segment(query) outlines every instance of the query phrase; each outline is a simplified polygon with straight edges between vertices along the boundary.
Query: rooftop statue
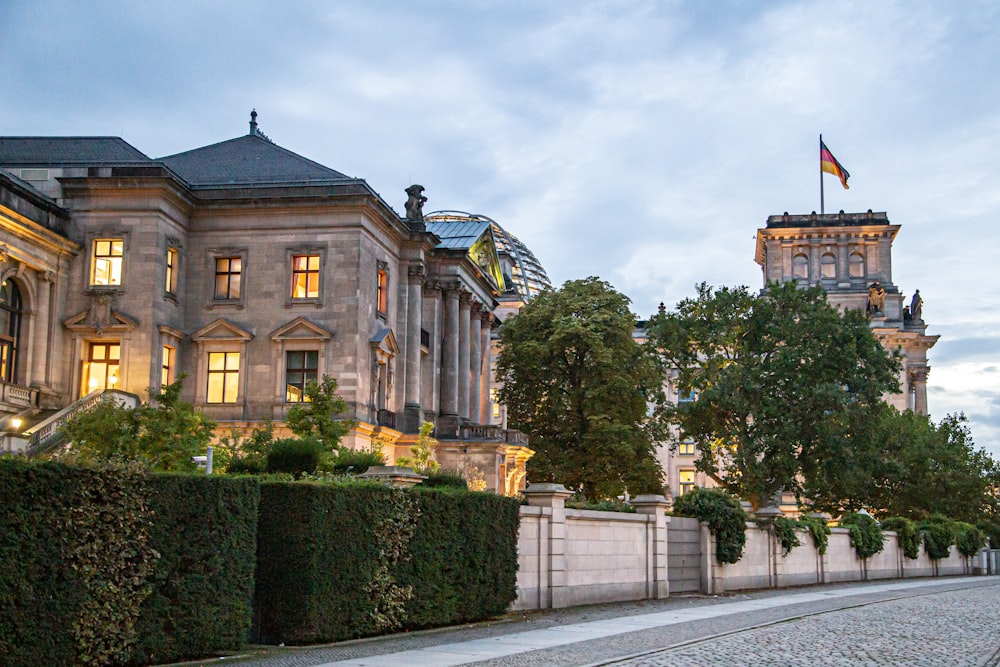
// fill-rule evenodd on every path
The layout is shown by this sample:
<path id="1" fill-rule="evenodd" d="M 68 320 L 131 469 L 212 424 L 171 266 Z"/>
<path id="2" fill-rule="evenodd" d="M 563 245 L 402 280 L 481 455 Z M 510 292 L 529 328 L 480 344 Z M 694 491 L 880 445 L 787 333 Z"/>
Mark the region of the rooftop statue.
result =
<path id="1" fill-rule="evenodd" d="M 405 189 L 408 198 L 405 205 L 406 217 L 407 221 L 424 222 L 423 209 L 423 205 L 428 199 L 421 194 L 425 189 L 422 185 L 414 184 Z"/>
<path id="2" fill-rule="evenodd" d="M 922 307 L 923 301 L 921 296 L 919 290 L 916 290 L 912 298 L 910 306 L 909 306 L 911 318 L 915 320 L 922 320 Z"/>
<path id="3" fill-rule="evenodd" d="M 867 312 L 871 314 L 876 312 L 881 313 L 884 307 L 885 291 L 878 281 L 873 281 L 868 290 L 868 305 Z"/>

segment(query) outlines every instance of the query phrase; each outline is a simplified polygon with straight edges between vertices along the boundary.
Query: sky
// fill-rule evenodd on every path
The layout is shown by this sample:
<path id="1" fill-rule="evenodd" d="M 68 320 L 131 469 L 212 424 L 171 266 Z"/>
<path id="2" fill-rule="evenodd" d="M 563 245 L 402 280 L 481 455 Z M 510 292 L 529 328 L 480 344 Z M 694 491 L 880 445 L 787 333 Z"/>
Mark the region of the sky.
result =
<path id="1" fill-rule="evenodd" d="M 901 228 L 893 252 L 893 282 L 907 297 L 920 288 L 928 332 L 942 337 L 930 353 L 929 406 L 933 418 L 964 411 L 976 443 L 1000 458 L 1000 191 L 995 159 L 1000 152 L 1000 2 L 910 1 L 528 1 L 204 2 L 0 0 L 4 41 L 0 63 L 0 136 L 120 136 L 150 157 L 161 157 L 243 135 L 254 107 L 262 130 L 277 144 L 368 183 L 401 214 L 409 183 L 425 185 L 426 211 L 455 210 L 488 215 L 524 242 L 542 262 L 554 284 L 594 275 L 626 294 L 640 319 L 693 294 L 695 284 L 763 286 L 753 237 L 769 215 L 820 210 L 818 135 L 851 174 L 849 191 L 826 176 L 826 212 L 882 210 Z"/>

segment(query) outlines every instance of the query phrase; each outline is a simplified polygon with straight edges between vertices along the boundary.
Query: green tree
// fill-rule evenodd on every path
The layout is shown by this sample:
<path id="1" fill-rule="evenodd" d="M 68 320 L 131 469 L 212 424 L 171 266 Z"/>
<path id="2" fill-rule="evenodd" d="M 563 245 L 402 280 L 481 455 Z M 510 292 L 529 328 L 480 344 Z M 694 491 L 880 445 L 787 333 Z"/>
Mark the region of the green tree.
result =
<path id="1" fill-rule="evenodd" d="M 352 429 L 353 421 L 337 417 L 347 412 L 349 406 L 337 390 L 337 383 L 334 377 L 324 375 L 321 382 L 309 381 L 304 388 L 305 401 L 294 406 L 288 412 L 286 421 L 289 428 L 299 437 L 313 437 L 322 443 L 326 452 L 332 453 L 340 449 L 340 440 Z"/>
<path id="2" fill-rule="evenodd" d="M 663 373 L 650 349 L 632 340 L 635 318 L 629 308 L 629 300 L 605 282 L 593 277 L 565 283 L 561 289 L 543 291 L 503 325 L 497 371 L 501 384 L 500 399 L 507 405 L 509 426 L 526 432 L 536 453 L 528 462 L 528 476 L 534 481 L 557 481 L 593 500 L 617 496 L 626 488 L 633 493 L 662 492 L 662 469 L 655 456 L 655 443 L 662 436 L 656 414 L 663 406 Z M 653 417 L 647 420 L 647 406 L 652 406 Z"/>
<path id="3" fill-rule="evenodd" d="M 172 471 L 190 471 L 196 468 L 190 457 L 204 454 L 211 441 L 215 423 L 193 408 L 191 404 L 180 399 L 184 376 L 179 376 L 177 381 L 158 390 L 150 389 L 150 400 L 134 409 L 123 406 L 114 401 L 106 401 L 74 416 L 63 425 L 62 431 L 71 442 L 66 457 L 92 464 L 115 460 L 136 461 L 153 470 Z"/>
<path id="4" fill-rule="evenodd" d="M 732 493 L 749 501 L 755 509 L 767 504 L 781 490 L 800 493 L 827 458 L 851 448 L 851 426 L 860 423 L 866 411 L 882 403 L 883 393 L 898 390 L 899 359 L 887 353 L 871 332 L 867 318 L 859 310 L 841 313 L 827 302 L 821 287 L 799 288 L 794 282 L 769 284 L 763 295 L 751 295 L 745 287 L 714 289 L 705 284 L 698 286 L 698 296 L 681 301 L 675 310 L 652 317 L 648 327 L 649 345 L 659 351 L 674 374 L 678 393 L 691 397 L 668 410 L 668 419 L 679 427 L 680 435 L 698 440 L 700 455 L 695 465 Z"/>

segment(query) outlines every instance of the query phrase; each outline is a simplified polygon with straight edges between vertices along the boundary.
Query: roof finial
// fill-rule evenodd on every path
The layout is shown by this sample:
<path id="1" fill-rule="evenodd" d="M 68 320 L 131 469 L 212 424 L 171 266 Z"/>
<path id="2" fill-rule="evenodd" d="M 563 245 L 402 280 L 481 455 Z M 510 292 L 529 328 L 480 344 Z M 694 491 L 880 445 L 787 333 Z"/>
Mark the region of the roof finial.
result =
<path id="1" fill-rule="evenodd" d="M 254 107 L 251 112 L 250 117 L 251 115 L 250 126 L 250 130 L 249 134 L 252 136 L 258 134 L 258 125 L 256 120 L 258 115 Z"/>

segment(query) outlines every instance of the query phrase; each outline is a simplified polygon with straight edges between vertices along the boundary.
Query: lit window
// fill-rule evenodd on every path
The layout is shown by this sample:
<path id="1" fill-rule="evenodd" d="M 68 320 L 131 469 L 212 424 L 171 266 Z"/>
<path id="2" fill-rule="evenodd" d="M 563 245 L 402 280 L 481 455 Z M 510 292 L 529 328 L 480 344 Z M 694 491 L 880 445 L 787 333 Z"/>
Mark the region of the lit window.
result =
<path id="1" fill-rule="evenodd" d="M 238 257 L 215 258 L 215 300 L 236 300 L 240 298 L 241 286 L 242 258 Z"/>
<path id="2" fill-rule="evenodd" d="M 114 286 L 121 285 L 122 279 L 123 250 L 124 244 L 123 239 L 97 239 L 93 241 L 92 270 L 90 284 L 94 286 Z"/>
<path id="3" fill-rule="evenodd" d="M 81 395 L 85 395 L 93 391 L 117 388 L 119 381 L 120 351 L 120 343 L 98 342 L 88 343 L 86 356 L 83 365 Z"/>
<path id="4" fill-rule="evenodd" d="M 319 298 L 319 277 L 320 255 L 294 255 L 292 259 L 292 298 L 298 299 L 305 298 Z"/>
<path id="5" fill-rule="evenodd" d="M 165 289 L 168 294 L 176 294 L 177 278 L 177 262 L 178 254 L 176 248 L 168 247 L 166 255 L 166 272 Z"/>
<path id="6" fill-rule="evenodd" d="M 295 403 L 308 400 L 304 392 L 306 384 L 310 381 L 317 381 L 318 375 L 318 351 L 288 351 L 286 355 L 286 402 Z"/>
<path id="7" fill-rule="evenodd" d="M 695 455 L 695 443 L 693 439 L 688 438 L 681 441 L 678 445 L 678 453 L 681 455 Z"/>
<path id="8" fill-rule="evenodd" d="M 836 279 L 836 259 L 834 255 L 830 253 L 826 253 L 821 258 L 821 274 L 823 279 Z"/>
<path id="9" fill-rule="evenodd" d="M 679 496 L 689 492 L 695 488 L 695 470 L 678 470 L 679 484 Z"/>
<path id="10" fill-rule="evenodd" d="M 173 383 L 174 377 L 175 355 L 175 349 L 165 344 L 162 349 L 162 359 L 161 386 L 166 386 Z"/>
<path id="11" fill-rule="evenodd" d="M 208 380 L 207 403 L 234 403 L 238 400 L 239 388 L 240 352 L 210 352 L 208 356 Z"/>
<path id="12" fill-rule="evenodd" d="M 377 314 L 385 316 L 388 310 L 388 274 L 386 270 L 382 269 L 377 271 Z"/>
<path id="13" fill-rule="evenodd" d="M 15 382 L 17 376 L 18 356 L 23 305 L 20 290 L 12 280 L 4 280 L 0 286 L 0 379 L 11 383 Z"/>

